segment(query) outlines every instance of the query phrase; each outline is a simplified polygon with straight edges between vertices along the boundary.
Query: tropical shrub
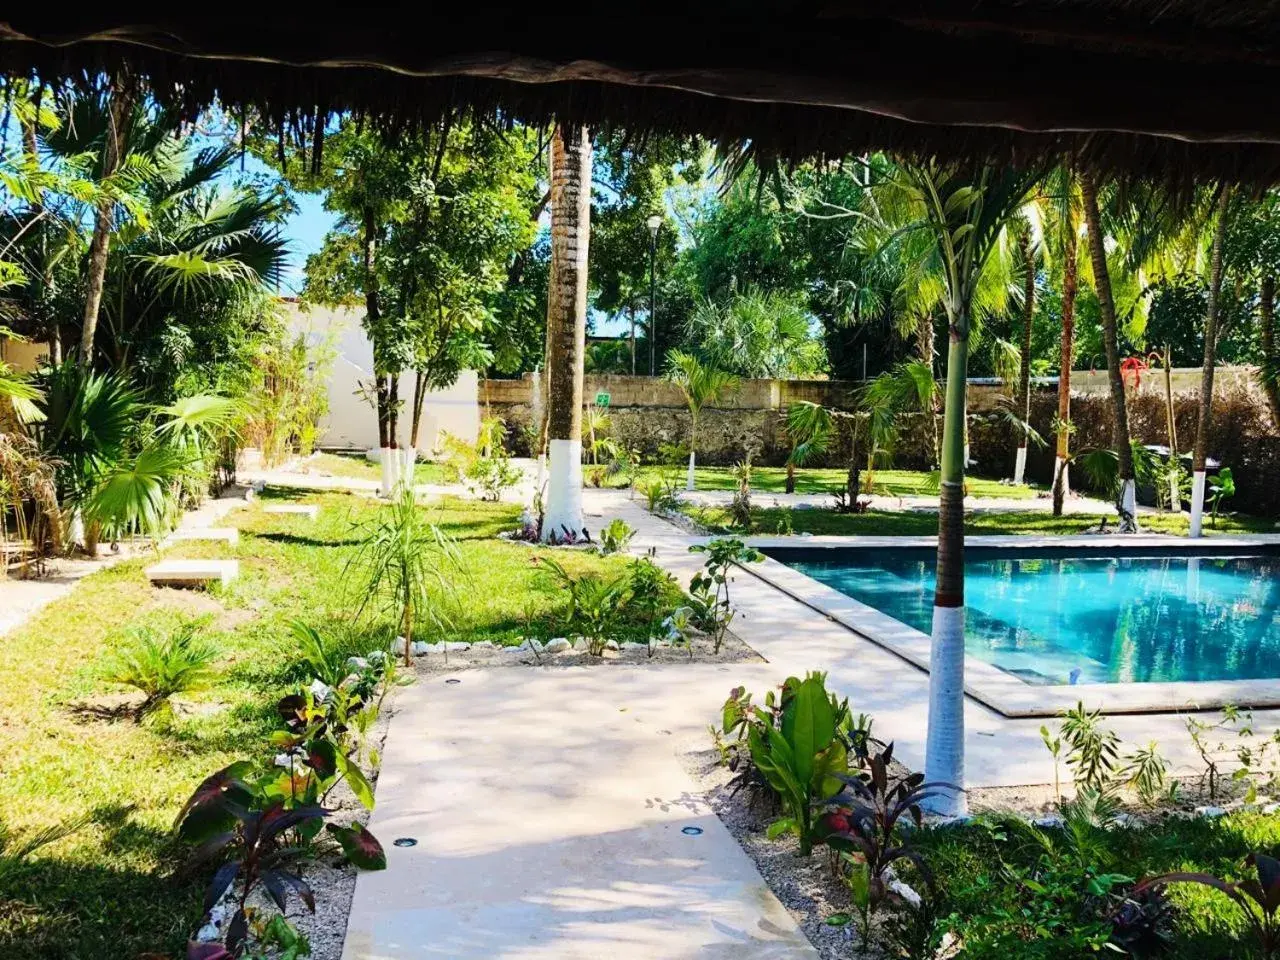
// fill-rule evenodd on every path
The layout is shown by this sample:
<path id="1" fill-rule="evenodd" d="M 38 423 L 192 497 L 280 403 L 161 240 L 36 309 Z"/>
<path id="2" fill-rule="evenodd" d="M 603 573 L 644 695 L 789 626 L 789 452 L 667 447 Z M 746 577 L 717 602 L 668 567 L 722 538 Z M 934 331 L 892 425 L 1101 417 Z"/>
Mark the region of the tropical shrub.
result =
<path id="1" fill-rule="evenodd" d="M 554 558 L 544 556 L 536 559 L 540 566 L 549 574 L 556 589 L 566 593 L 563 620 L 565 630 L 578 633 L 586 640 L 589 654 L 600 657 L 620 622 L 631 599 L 631 577 L 624 575 L 610 577 L 594 572 L 572 573 Z"/>
<path id="2" fill-rule="evenodd" d="M 1254 852 L 1247 857 L 1245 863 L 1254 873 L 1254 877 L 1238 882 L 1227 881 L 1206 873 L 1192 872 L 1177 872 L 1165 874 L 1145 880 L 1135 889 L 1137 893 L 1175 883 L 1188 883 L 1202 885 L 1218 891 L 1230 899 L 1241 912 L 1250 936 L 1252 955 L 1262 960 L 1274 960 L 1280 956 L 1280 861 L 1267 855 Z"/>
<path id="3" fill-rule="evenodd" d="M 614 518 L 600 533 L 600 544 L 601 552 L 607 555 L 622 552 L 634 537 L 636 530 L 620 518 Z"/>
<path id="4" fill-rule="evenodd" d="M 146 627 L 136 628 L 126 646 L 116 652 L 102 668 L 103 679 L 141 691 L 146 697 L 134 713 L 138 722 L 157 712 L 171 710 L 170 698 L 178 694 L 201 689 L 207 685 L 211 675 L 210 667 L 217 654 L 216 648 L 200 639 L 200 623 L 188 621 L 165 635 Z"/>
<path id="5" fill-rule="evenodd" d="M 763 561 L 764 555 L 737 538 L 722 538 L 690 547 L 691 552 L 705 553 L 707 557 L 703 569 L 691 579 L 690 595 L 700 626 L 712 635 L 715 654 L 719 653 L 729 626 L 735 614 L 730 600 L 729 587 L 731 565 Z"/>
<path id="6" fill-rule="evenodd" d="M 1215 528 L 1221 504 L 1235 495 L 1236 489 L 1231 469 L 1227 467 L 1222 467 L 1217 474 L 1209 479 L 1211 514 L 1211 523 Z"/>
<path id="7" fill-rule="evenodd" d="M 801 854 L 807 856 L 820 836 L 815 829 L 814 812 L 842 790 L 843 782 L 840 777 L 848 772 L 847 748 L 837 734 L 848 713 L 847 702 L 838 705 L 826 691 L 824 674 L 810 673 L 803 681 L 791 677 L 784 685 L 775 711 L 752 706 L 740 716 L 725 714 L 731 722 L 726 731 L 744 727 L 752 763 L 781 799 L 786 814 L 769 826 L 769 837 L 776 837 L 789 832 L 798 836 Z"/>
<path id="8" fill-rule="evenodd" d="M 888 773 L 894 745 L 890 743 L 880 753 L 869 757 L 867 771 L 852 776 L 841 774 L 835 778 L 845 785 L 829 802 L 832 808 L 819 819 L 815 830 L 816 838 L 838 852 L 847 875 L 854 878 L 855 901 L 861 909 L 864 940 L 869 930 L 871 916 L 886 899 L 901 898 L 899 890 L 893 886 L 891 870 L 895 863 L 905 860 L 912 863 L 931 890 L 934 886 L 933 876 L 921 854 L 914 850 L 900 835 L 898 821 L 908 814 L 918 828 L 922 823 L 921 802 L 954 787 L 939 783 L 926 783 L 922 774 L 913 773 L 893 784 Z"/>
<path id="9" fill-rule="evenodd" d="M 481 499 L 491 502 L 499 502 L 504 492 L 518 485 L 523 477 L 522 471 L 513 465 L 508 457 L 500 455 L 489 457 L 475 457 L 466 465 L 463 476 L 465 481 L 481 494 Z"/>

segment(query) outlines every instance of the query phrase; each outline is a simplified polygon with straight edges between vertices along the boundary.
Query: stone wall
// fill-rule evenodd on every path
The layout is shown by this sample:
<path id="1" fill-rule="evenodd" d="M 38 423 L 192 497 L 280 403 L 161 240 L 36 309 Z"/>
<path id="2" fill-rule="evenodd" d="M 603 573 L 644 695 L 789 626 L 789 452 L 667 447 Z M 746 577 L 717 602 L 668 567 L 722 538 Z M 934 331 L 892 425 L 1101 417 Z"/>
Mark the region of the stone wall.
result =
<path id="1" fill-rule="evenodd" d="M 746 380 L 734 391 L 701 412 L 697 456 L 703 464 L 726 465 L 739 460 L 748 446 L 756 447 L 758 464 L 782 465 L 789 452 L 784 429 L 785 410 L 792 401 L 805 400 L 846 409 L 860 385 L 852 382 Z M 1275 436 L 1266 406 L 1248 368 L 1222 368 L 1215 378 L 1215 415 L 1209 455 L 1232 467 L 1238 487 L 1233 509 L 1265 515 L 1280 514 L 1280 437 Z M 591 401 L 601 392 L 610 394 L 611 436 L 649 461 L 657 457 L 661 444 L 687 442 L 690 418 L 680 389 L 660 379 L 614 375 L 587 375 L 583 395 Z M 995 410 L 1003 388 L 994 381 L 971 381 L 968 388 L 970 448 L 975 474 L 996 477 L 1012 475 L 1015 442 L 1012 426 Z M 1072 419 L 1076 426 L 1073 450 L 1110 446 L 1110 396 L 1105 371 L 1073 371 Z M 534 392 L 531 376 L 522 379 L 480 381 L 480 403 L 508 423 L 512 452 L 528 454 Z M 1147 373 L 1128 404 L 1132 434 L 1146 444 L 1167 444 L 1163 374 Z M 1056 378 L 1040 378 L 1034 383 L 1031 423 L 1050 444 L 1028 451 L 1028 478 L 1045 483 L 1050 481 L 1053 459 L 1052 422 L 1057 410 Z M 1185 452 L 1192 447 L 1198 413 L 1199 370 L 1173 371 L 1178 447 Z M 923 415 L 902 417 L 902 430 L 892 463 L 901 468 L 924 469 L 932 462 L 931 435 Z M 843 465 L 848 459 L 847 438 L 815 465 Z"/>

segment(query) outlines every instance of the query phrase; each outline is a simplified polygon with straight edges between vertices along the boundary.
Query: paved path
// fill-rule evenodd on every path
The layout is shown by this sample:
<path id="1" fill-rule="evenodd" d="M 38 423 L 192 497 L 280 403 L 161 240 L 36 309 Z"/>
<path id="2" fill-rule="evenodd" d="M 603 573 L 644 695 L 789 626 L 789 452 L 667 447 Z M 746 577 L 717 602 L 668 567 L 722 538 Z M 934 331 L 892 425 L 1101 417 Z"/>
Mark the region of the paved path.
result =
<path id="1" fill-rule="evenodd" d="M 49 562 L 50 574 L 44 578 L 23 580 L 14 578 L 0 579 L 0 636 L 15 629 L 49 604 L 70 592 L 82 578 L 118 563 L 151 550 L 150 544 L 123 543 L 119 552 L 110 552 L 109 545 L 101 544 L 98 557 L 56 558 Z M 185 513 L 178 529 L 194 529 L 214 526 L 230 511 L 246 504 L 242 496 L 228 496 L 208 501 L 196 510 Z"/>

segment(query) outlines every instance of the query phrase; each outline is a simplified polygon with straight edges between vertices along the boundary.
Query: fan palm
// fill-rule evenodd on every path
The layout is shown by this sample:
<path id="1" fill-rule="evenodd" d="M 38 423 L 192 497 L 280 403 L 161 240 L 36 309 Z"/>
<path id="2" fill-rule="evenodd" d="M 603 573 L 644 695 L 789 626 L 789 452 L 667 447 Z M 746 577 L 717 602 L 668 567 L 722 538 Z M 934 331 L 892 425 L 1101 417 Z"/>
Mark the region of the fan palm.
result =
<path id="1" fill-rule="evenodd" d="M 799 401 L 789 405 L 786 412 L 785 433 L 791 444 L 791 449 L 786 462 L 786 471 L 785 493 L 795 493 L 795 469 L 826 453 L 834 436 L 834 423 L 831 413 L 822 405 L 809 401 Z"/>
<path id="2" fill-rule="evenodd" d="M 737 385 L 739 377 L 712 364 L 701 360 L 693 354 L 678 350 L 669 352 L 667 379 L 679 387 L 683 392 L 691 415 L 690 444 L 686 489 L 692 491 L 695 485 L 696 448 L 698 420 L 703 407 Z"/>

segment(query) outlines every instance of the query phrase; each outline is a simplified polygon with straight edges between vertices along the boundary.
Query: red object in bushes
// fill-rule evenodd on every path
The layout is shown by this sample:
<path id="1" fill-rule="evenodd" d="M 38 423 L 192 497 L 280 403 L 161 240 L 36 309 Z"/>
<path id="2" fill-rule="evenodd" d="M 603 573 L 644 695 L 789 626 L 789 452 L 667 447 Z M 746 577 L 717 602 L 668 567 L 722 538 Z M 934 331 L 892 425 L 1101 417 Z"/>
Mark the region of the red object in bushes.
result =
<path id="1" fill-rule="evenodd" d="M 1136 390 L 1140 385 L 1142 372 L 1150 367 L 1142 357 L 1131 356 L 1121 361 L 1120 366 L 1121 377 L 1127 387 L 1130 374 L 1134 377 L 1132 387 Z"/>

